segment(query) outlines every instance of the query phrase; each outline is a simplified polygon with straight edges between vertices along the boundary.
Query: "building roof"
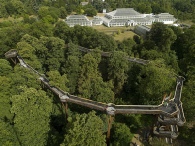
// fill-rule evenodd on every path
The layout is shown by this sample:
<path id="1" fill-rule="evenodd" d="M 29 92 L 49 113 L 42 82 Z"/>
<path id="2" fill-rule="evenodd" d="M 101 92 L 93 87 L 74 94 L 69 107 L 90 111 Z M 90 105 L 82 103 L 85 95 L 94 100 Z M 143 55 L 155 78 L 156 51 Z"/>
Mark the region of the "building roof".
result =
<path id="1" fill-rule="evenodd" d="M 87 5 L 89 2 L 81 2 L 80 4 L 83 6 Z"/>
<path id="2" fill-rule="evenodd" d="M 64 21 L 68 24 L 82 24 L 84 23 L 87 24 L 85 23 L 90 24 L 92 23 L 86 16 L 82 15 L 71 15 L 67 17 L 66 16 L 66 21 Z"/>
<path id="3" fill-rule="evenodd" d="M 131 19 L 113 19 L 108 22 L 113 23 L 122 23 L 125 22 L 123 23 L 130 21 L 142 23 L 143 22 L 149 22 L 153 21 L 153 19 L 143 18 L 135 18 Z"/>
<path id="4" fill-rule="evenodd" d="M 101 18 L 104 22 L 108 23 L 113 19 L 108 19 L 105 17 L 101 17 Z"/>
<path id="5" fill-rule="evenodd" d="M 65 18 L 68 20 L 73 19 L 75 19 L 88 20 L 88 18 L 86 16 L 82 15 L 71 15 Z"/>
<path id="6" fill-rule="evenodd" d="M 94 22 L 101 22 L 103 20 L 99 17 L 93 17 L 95 18 L 91 21 Z"/>
<path id="7" fill-rule="evenodd" d="M 147 31 L 150 31 L 151 28 L 150 28 L 145 25 L 139 25 L 135 28 L 140 28 Z"/>
<path id="8" fill-rule="evenodd" d="M 111 12 L 107 13 L 107 15 L 116 16 L 125 16 L 134 15 L 132 16 L 138 15 L 142 15 L 140 13 L 136 11 L 132 8 L 117 8 L 117 9 Z"/>
<path id="9" fill-rule="evenodd" d="M 168 13 L 161 13 L 154 16 L 157 18 L 174 18 L 174 16 Z"/>

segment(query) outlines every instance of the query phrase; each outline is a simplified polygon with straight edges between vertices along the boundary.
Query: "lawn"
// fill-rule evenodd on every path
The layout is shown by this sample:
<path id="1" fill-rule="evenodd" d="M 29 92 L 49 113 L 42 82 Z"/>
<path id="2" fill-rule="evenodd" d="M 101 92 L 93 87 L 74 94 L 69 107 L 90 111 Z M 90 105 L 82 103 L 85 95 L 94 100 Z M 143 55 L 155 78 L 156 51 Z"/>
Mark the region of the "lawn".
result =
<path id="1" fill-rule="evenodd" d="M 21 17 L 17 18 L 9 17 L 7 18 L 0 18 L 0 22 L 10 21 L 14 22 L 18 21 L 16 22 L 21 21 L 24 19 Z"/>
<path id="2" fill-rule="evenodd" d="M 128 38 L 134 38 L 132 37 L 136 34 L 133 32 L 129 30 L 134 28 L 126 27 L 107 27 L 103 25 L 98 25 L 100 26 L 91 26 L 95 29 L 101 32 L 104 32 L 105 34 L 113 36 L 115 40 L 121 41 Z M 23 18 L 22 17 L 18 18 L 9 17 L 7 18 L 0 18 L 0 23 L 3 22 L 7 21 L 18 22 L 23 20 Z"/>
<path id="3" fill-rule="evenodd" d="M 121 33 L 114 36 L 114 39 L 119 41 L 123 41 L 124 39 L 133 38 L 133 36 L 136 34 L 132 31 L 124 31 L 124 33 Z"/>
<path id="4" fill-rule="evenodd" d="M 93 28 L 101 32 L 104 32 L 105 34 L 113 36 L 115 40 L 121 41 L 128 38 L 134 38 L 132 37 L 136 34 L 133 32 L 129 30 L 134 28 L 126 27 L 107 27 L 103 25 L 98 25 L 100 26 L 93 26 Z"/>

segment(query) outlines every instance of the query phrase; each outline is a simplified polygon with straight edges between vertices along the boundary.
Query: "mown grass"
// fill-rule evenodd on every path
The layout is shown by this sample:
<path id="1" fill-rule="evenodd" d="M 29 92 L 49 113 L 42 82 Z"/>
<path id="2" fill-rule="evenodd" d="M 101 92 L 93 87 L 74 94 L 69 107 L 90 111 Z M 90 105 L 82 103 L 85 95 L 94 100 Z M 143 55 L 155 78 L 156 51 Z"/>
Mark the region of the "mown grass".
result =
<path id="1" fill-rule="evenodd" d="M 126 27 L 107 27 L 103 25 L 98 25 L 100 26 L 94 26 L 92 27 L 100 32 L 104 32 L 105 34 L 113 36 L 115 40 L 121 41 L 128 38 L 134 38 L 132 37 L 136 34 L 132 31 L 129 30 L 134 28 Z"/>
<path id="2" fill-rule="evenodd" d="M 21 17 L 17 18 L 11 17 L 7 17 L 9 18 L 0 18 L 0 22 L 10 21 L 14 22 L 15 21 L 19 22 L 17 21 L 22 21 L 24 19 Z"/>
<path id="3" fill-rule="evenodd" d="M 103 25 L 98 25 L 100 26 L 92 26 L 92 27 L 100 32 L 104 32 L 105 34 L 113 36 L 114 39 L 120 41 L 125 40 L 123 39 L 134 38 L 132 37 L 136 34 L 133 32 L 129 30 L 133 28 L 127 27 L 107 27 Z M 0 23 L 3 22 L 7 22 L 5 21 L 10 22 L 8 21 L 13 22 L 18 22 L 23 20 L 23 18 L 22 17 L 18 18 L 9 17 L 7 18 L 0 18 Z"/>
<path id="4" fill-rule="evenodd" d="M 114 36 L 114 39 L 119 41 L 123 41 L 124 39 L 133 38 L 133 36 L 136 34 L 132 31 L 126 31 L 123 33 L 121 33 Z"/>

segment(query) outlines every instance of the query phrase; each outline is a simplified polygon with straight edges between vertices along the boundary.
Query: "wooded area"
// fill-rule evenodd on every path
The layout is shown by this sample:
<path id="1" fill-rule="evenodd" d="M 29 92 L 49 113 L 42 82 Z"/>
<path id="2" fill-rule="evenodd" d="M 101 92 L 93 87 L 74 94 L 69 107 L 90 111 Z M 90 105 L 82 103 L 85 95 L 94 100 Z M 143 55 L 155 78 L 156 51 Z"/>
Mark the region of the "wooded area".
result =
<path id="1" fill-rule="evenodd" d="M 154 23 L 151 28 L 150 32 L 145 39 L 136 35 L 131 39 L 125 39 L 122 41 L 115 41 L 112 36 L 109 36 L 90 27 L 84 27 L 80 26 L 70 27 L 59 19 L 63 19 L 72 12 L 87 14 L 92 8 L 96 12 L 102 12 L 103 7 L 111 10 L 121 7 L 132 7 L 142 13 L 155 13 L 168 12 L 172 14 L 181 21 L 195 21 L 195 1 L 191 0 L 110 0 L 104 2 L 97 0 L 85 6 L 80 5 L 81 0 L 58 0 L 54 1 L 46 0 L 0 0 L 0 73 L 0 145 L 5 146 L 16 145 L 41 146 L 46 145 L 50 146 L 57 145 L 83 146 L 90 145 L 106 145 L 106 135 L 108 128 L 108 117 L 100 112 L 91 110 L 77 105 L 68 104 L 68 117 L 67 117 L 63 106 L 57 97 L 48 90 L 41 87 L 41 83 L 33 73 L 17 65 L 15 66 L 12 61 L 6 60 L 4 54 L 11 49 L 16 49 L 29 65 L 43 74 L 50 80 L 50 84 L 58 87 L 72 94 L 100 102 L 120 104 L 141 105 L 157 105 L 161 103 L 164 94 L 174 93 L 176 80 L 175 74 L 181 75 L 186 78 L 182 94 L 182 101 L 187 122 L 183 127 L 179 127 L 180 134 L 178 139 L 174 141 L 175 146 L 181 144 L 191 145 L 195 145 L 195 96 L 195 65 L 195 24 L 188 28 L 183 28 L 165 25 L 161 23 Z M 111 129 L 111 138 L 110 145 L 117 146 L 122 145 L 124 146 L 129 145 L 134 134 L 151 127 L 155 119 L 155 115 L 134 115 L 117 115 L 114 119 Z M 140 58 L 151 61 L 146 65 L 142 65 L 128 62 L 123 56 Z M 89 53 L 84 53 L 78 50 L 78 46 L 97 50 Z M 159 142 L 166 144 L 164 140 L 153 138 L 150 144 L 155 146 L 159 145 Z M 102 57 L 99 51 L 112 52 L 111 57 Z M 9 21 L 8 17 L 14 18 Z"/>

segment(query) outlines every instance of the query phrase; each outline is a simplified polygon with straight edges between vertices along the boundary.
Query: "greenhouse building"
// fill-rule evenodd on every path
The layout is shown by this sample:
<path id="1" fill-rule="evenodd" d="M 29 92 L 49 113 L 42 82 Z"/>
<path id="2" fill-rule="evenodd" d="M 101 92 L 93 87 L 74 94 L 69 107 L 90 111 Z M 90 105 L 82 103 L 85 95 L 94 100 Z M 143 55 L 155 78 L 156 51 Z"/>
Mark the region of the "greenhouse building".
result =
<path id="1" fill-rule="evenodd" d="M 92 21 L 89 20 L 86 16 L 82 15 L 71 15 L 67 17 L 66 18 L 65 22 L 69 25 L 67 26 L 74 27 L 75 25 L 88 26 L 92 26 Z"/>
<path id="2" fill-rule="evenodd" d="M 152 25 L 153 22 L 161 22 L 165 24 L 173 24 L 177 19 L 172 15 L 168 13 L 161 13 L 156 15 L 150 14 L 142 14 L 136 11 L 132 8 L 119 8 L 111 12 L 107 13 L 106 14 L 102 19 L 104 24 L 105 25 L 109 27 L 118 26 L 128 26 L 145 25 Z"/>

